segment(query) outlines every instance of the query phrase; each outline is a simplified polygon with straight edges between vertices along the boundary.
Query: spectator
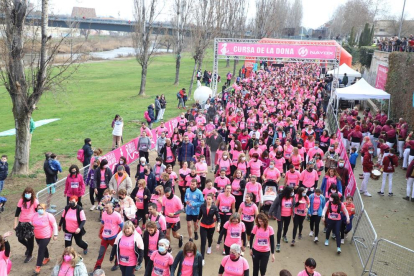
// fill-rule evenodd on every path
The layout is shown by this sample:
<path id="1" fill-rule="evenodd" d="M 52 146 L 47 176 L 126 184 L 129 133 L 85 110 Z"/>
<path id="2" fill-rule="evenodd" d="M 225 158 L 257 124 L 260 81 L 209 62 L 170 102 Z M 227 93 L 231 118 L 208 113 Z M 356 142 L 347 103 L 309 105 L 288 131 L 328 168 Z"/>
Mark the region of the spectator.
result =
<path id="1" fill-rule="evenodd" d="M 346 87 L 348 83 L 348 77 L 346 73 L 345 72 L 342 80 L 343 85 L 344 83 L 344 87 Z"/>
<path id="2" fill-rule="evenodd" d="M 155 122 L 158 122 L 158 115 L 161 109 L 161 105 L 159 100 L 159 96 L 157 95 L 155 99 L 155 104 L 154 102 L 155 108 L 155 114 L 154 119 L 155 117 Z"/>
<path id="3" fill-rule="evenodd" d="M 113 150 L 116 148 L 121 146 L 121 141 L 123 130 L 124 122 L 123 124 L 123 119 L 124 118 L 120 117 L 115 121 L 112 134 L 113 135 L 112 150 Z"/>
<path id="4" fill-rule="evenodd" d="M 154 114 L 154 110 L 155 106 L 156 105 L 152 104 L 148 106 L 148 115 L 151 120 L 148 124 L 149 129 L 152 129 L 152 125 L 155 121 L 156 123 L 156 118 Z"/>
<path id="5" fill-rule="evenodd" d="M 163 95 L 162 93 L 159 99 L 160 104 L 161 108 L 157 117 L 158 122 L 159 121 L 164 119 L 163 118 L 165 111 L 167 102 L 166 101 L 164 93 Z"/>
<path id="6" fill-rule="evenodd" d="M 177 108 L 180 109 L 180 104 L 184 110 L 185 108 L 184 97 L 186 93 L 186 89 L 184 88 L 182 88 L 177 95 L 178 101 L 178 103 Z"/>
<path id="7" fill-rule="evenodd" d="M 62 172 L 62 170 L 60 162 L 57 160 L 55 159 L 57 158 L 56 154 L 52 153 L 50 156 L 49 163 L 50 168 L 57 174 L 59 173 L 57 172 Z"/>
<path id="8" fill-rule="evenodd" d="M 8 170 L 7 155 L 2 155 L 0 162 L 0 195 L 4 187 L 4 182 L 8 175 Z"/>
<path id="9" fill-rule="evenodd" d="M 86 138 L 84 141 L 84 146 L 82 147 L 84 155 L 83 167 L 85 167 L 91 164 L 91 158 L 94 152 L 93 152 L 91 144 L 91 140 L 90 138 Z M 88 174 L 89 168 L 90 167 L 84 169 L 83 179 L 84 178 L 85 180 Z"/>

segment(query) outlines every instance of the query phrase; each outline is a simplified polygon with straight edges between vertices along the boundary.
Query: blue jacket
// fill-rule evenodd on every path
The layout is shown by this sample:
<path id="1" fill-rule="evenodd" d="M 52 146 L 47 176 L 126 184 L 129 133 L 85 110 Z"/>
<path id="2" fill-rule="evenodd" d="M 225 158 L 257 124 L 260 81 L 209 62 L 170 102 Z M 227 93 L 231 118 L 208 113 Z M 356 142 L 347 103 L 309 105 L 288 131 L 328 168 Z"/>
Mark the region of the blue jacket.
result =
<path id="1" fill-rule="evenodd" d="M 324 177 L 323 178 L 321 188 L 322 194 L 325 195 L 326 193 L 326 184 L 327 180 L 326 179 L 328 178 Z M 338 192 L 342 194 L 342 187 L 341 180 L 337 178 L 337 188 Z"/>
<path id="2" fill-rule="evenodd" d="M 190 142 L 188 143 L 182 143 L 178 150 L 178 160 L 179 162 L 183 162 L 185 161 L 190 162 L 192 159 L 195 153 L 194 150 L 194 145 Z"/>
<path id="3" fill-rule="evenodd" d="M 202 193 L 198 188 L 194 192 L 189 188 L 186 189 L 185 198 L 185 202 L 190 201 L 191 205 L 192 206 L 186 205 L 186 214 L 189 215 L 196 215 L 198 216 L 200 212 L 200 207 L 204 202 L 204 197 Z"/>
<path id="4" fill-rule="evenodd" d="M 154 113 L 154 109 L 151 104 L 150 106 L 149 104 L 148 109 L 148 114 L 151 120 L 151 122 L 154 122 L 156 119 Z"/>
<path id="5" fill-rule="evenodd" d="M 355 165 L 357 160 L 357 158 L 359 154 L 357 153 L 354 153 L 350 154 L 349 160 L 350 164 L 351 164 Z"/>
<path id="6" fill-rule="evenodd" d="M 320 205 L 318 210 L 314 210 L 313 207 L 314 200 L 315 194 L 311 194 L 309 197 L 310 203 L 310 207 L 308 209 L 308 214 L 311 215 L 312 215 L 314 211 L 317 211 L 318 215 L 318 216 L 322 216 L 322 212 L 324 207 L 326 203 L 325 197 L 322 194 L 320 197 Z"/>
<path id="7" fill-rule="evenodd" d="M 151 194 L 154 193 L 154 190 L 157 185 L 157 184 L 154 173 L 153 172 L 149 172 L 151 173 L 147 176 L 147 187 L 151 193 Z M 145 173 L 143 172 L 139 174 L 139 176 L 138 180 L 141 179 L 145 179 Z"/>
<path id="8" fill-rule="evenodd" d="M 0 181 L 3 181 L 7 178 L 8 174 L 8 164 L 9 163 L 5 162 L 4 163 L 0 161 Z"/>

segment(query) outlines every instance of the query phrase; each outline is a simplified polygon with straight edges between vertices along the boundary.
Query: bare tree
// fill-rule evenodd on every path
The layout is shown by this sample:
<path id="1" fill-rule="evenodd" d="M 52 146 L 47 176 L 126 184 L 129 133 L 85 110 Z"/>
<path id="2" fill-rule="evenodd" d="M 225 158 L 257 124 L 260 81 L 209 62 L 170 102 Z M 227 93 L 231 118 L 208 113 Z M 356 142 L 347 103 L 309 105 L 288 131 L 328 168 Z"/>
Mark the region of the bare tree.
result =
<path id="1" fill-rule="evenodd" d="M 192 76 L 189 91 L 189 97 L 191 95 L 195 74 L 202 66 L 205 52 L 211 42 L 220 32 L 223 25 L 226 10 L 225 9 L 225 1 L 209 0 L 197 0 L 192 2 L 192 4 L 197 6 L 197 8 L 193 10 L 195 24 L 192 26 L 193 56 L 194 62 L 195 62 Z"/>
<path id="2" fill-rule="evenodd" d="M 299 32 L 301 31 L 300 29 L 302 25 L 303 13 L 303 9 L 302 0 L 295 0 L 290 10 L 290 13 L 289 20 L 291 23 L 291 25 L 289 27 L 295 28 L 295 34 L 297 30 Z"/>
<path id="3" fill-rule="evenodd" d="M 282 34 L 285 27 L 286 27 L 290 9 L 290 2 L 287 0 L 256 0 L 256 13 L 254 26 L 254 34 L 256 38 L 273 37 L 280 37 Z"/>
<path id="4" fill-rule="evenodd" d="M 16 135 L 15 157 L 12 174 L 28 174 L 31 136 L 30 131 L 30 122 L 35 106 L 46 91 L 51 91 L 58 88 L 62 88 L 67 79 L 71 77 L 76 70 L 78 66 L 70 66 L 81 58 L 79 54 L 74 60 L 70 57 L 59 65 L 51 67 L 60 46 L 67 37 L 64 37 L 54 43 L 47 32 L 48 22 L 48 0 L 41 0 L 42 12 L 40 24 L 40 39 L 36 27 L 26 25 L 26 18 L 28 14 L 28 0 L 1 0 L 0 4 L 1 12 L 5 15 L 1 38 L 1 44 L 6 47 L 1 47 L 0 79 L 11 97 L 13 107 L 12 110 L 15 121 Z M 36 46 L 40 40 L 40 49 Z"/>
<path id="5" fill-rule="evenodd" d="M 184 40 L 187 34 L 188 30 L 188 25 L 191 15 L 191 11 L 192 1 L 188 0 L 175 0 L 174 6 L 174 13 L 173 24 L 175 28 L 175 34 L 174 39 L 176 59 L 176 71 L 174 85 L 179 85 L 179 79 L 181 60 L 181 55 L 183 50 Z"/>
<path id="6" fill-rule="evenodd" d="M 162 10 L 164 4 L 164 0 L 134 0 L 134 15 L 136 24 L 135 27 L 135 31 L 133 34 L 133 42 L 136 54 L 136 58 L 142 69 L 141 72 L 141 79 L 140 90 L 138 95 L 143 96 L 145 95 L 145 90 L 148 67 L 160 45 L 160 40 L 159 31 L 155 34 L 154 29 L 155 21 Z"/>

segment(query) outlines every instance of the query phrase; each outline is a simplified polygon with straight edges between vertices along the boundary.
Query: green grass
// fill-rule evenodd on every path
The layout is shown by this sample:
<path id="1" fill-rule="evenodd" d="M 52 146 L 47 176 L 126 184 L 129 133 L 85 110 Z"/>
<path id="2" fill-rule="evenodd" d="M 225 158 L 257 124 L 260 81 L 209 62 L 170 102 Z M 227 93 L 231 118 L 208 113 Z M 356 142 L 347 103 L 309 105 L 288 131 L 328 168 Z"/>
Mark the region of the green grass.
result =
<path id="1" fill-rule="evenodd" d="M 87 137 L 91 137 L 93 147 L 101 147 L 105 153 L 110 150 L 112 142 L 112 132 L 111 123 L 115 114 L 120 114 L 124 120 L 124 127 L 123 138 L 125 143 L 136 137 L 140 131 L 135 120 L 144 120 L 143 115 L 149 104 L 153 103 L 156 95 L 165 94 L 167 101 L 167 108 L 164 116 L 165 120 L 176 116 L 180 113 L 177 107 L 176 93 L 184 86 L 188 89 L 194 62 L 188 54 L 184 55 L 181 66 L 180 85 L 174 87 L 175 67 L 174 56 L 170 54 L 157 57 L 151 64 L 148 71 L 145 97 L 138 97 L 140 81 L 140 67 L 135 59 L 109 61 L 83 64 L 78 71 L 67 84 L 65 91 L 57 94 L 49 92 L 45 93 L 38 104 L 38 109 L 33 114 L 34 121 L 53 118 L 60 118 L 61 120 L 40 127 L 34 130 L 31 144 L 30 161 L 31 173 L 43 173 L 42 165 L 44 158 L 44 152 L 50 151 L 56 153 L 65 173 L 71 162 L 77 162 L 76 155 L 77 150 L 83 146 L 83 140 Z M 0 132 L 14 127 L 11 99 L 4 87 L 0 87 Z M 0 154 L 6 154 L 9 158 L 9 166 L 12 167 L 14 160 L 15 136 L 0 137 Z M 205 60 L 203 69 L 212 70 L 212 55 L 208 54 Z M 225 64 L 223 61 L 221 71 L 222 80 L 227 70 L 223 68 Z M 186 104 L 192 104 L 192 100 Z"/>

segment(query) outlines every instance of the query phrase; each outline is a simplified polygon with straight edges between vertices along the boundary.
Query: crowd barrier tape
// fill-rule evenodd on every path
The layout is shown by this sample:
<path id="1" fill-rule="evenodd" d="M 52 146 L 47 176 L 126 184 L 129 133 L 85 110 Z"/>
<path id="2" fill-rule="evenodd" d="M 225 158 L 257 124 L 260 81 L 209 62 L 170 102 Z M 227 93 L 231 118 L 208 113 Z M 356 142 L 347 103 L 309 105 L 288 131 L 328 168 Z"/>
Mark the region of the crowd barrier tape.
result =
<path id="1" fill-rule="evenodd" d="M 48 211 L 56 216 L 62 212 L 66 205 L 66 197 L 63 201 L 66 178 L 66 177 L 39 191 L 36 196 L 40 203 L 46 203 L 47 205 Z M 98 159 L 107 159 L 109 168 L 113 171 L 121 156 L 124 156 L 128 165 L 139 159 L 139 153 L 137 150 L 137 146 L 139 137 L 137 137 L 120 147 L 107 153 Z M 172 118 L 163 125 L 168 129 L 168 133 L 172 133 L 177 124 L 180 117 Z M 159 127 L 151 130 L 152 138 L 151 150 L 155 148 Z M 90 164 L 80 169 L 80 174 L 85 175 L 85 170 L 89 170 Z M 89 190 L 86 186 L 83 201 L 85 200 L 87 195 L 89 195 Z"/>

